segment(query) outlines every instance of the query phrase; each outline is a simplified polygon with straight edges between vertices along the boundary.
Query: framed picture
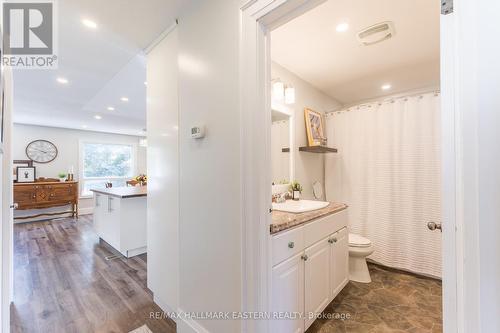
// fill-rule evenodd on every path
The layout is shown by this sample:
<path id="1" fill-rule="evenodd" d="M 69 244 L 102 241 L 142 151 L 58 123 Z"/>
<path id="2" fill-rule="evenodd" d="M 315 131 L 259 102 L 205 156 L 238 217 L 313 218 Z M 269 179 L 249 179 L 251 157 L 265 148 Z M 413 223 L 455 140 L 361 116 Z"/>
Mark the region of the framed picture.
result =
<path id="1" fill-rule="evenodd" d="M 304 110 L 306 129 L 308 141 L 308 146 L 321 146 L 321 145 L 325 146 L 327 141 L 326 138 L 323 117 L 321 113 L 305 108 Z"/>
<path id="2" fill-rule="evenodd" d="M 17 167 L 17 175 L 16 179 L 18 183 L 22 183 L 35 182 L 36 178 L 36 168 L 34 167 Z"/>
<path id="3" fill-rule="evenodd" d="M 17 167 L 33 167 L 33 161 L 29 160 L 14 160 L 13 163 L 13 179 L 16 183 L 17 179 Z"/>

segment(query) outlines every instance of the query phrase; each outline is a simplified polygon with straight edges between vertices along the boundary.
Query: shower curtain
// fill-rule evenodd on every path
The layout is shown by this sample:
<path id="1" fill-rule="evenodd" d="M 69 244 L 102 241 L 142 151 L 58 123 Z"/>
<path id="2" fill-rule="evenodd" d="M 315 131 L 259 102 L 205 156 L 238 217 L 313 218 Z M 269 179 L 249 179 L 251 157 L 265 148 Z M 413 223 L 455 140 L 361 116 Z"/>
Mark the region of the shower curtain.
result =
<path id="1" fill-rule="evenodd" d="M 326 194 L 329 201 L 344 202 L 350 206 L 348 210 L 350 231 L 369 238 L 374 246 L 375 251 L 369 258 L 384 265 L 441 278 L 441 232 L 431 231 L 426 227 L 429 221 L 441 222 L 440 99 L 438 93 L 428 93 L 420 95 L 400 98 L 356 106 L 342 111 L 327 114 L 326 121 L 329 145 L 338 148 L 338 153 L 327 155 L 325 169 Z"/>

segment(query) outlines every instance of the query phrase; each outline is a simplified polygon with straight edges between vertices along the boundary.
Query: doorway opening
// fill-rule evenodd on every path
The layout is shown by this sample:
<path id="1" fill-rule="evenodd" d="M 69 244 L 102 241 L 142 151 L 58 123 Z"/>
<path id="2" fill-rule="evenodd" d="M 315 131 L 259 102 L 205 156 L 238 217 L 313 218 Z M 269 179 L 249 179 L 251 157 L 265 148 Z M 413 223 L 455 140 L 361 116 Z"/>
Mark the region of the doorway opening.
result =
<path id="1" fill-rule="evenodd" d="M 274 184 L 268 199 L 273 201 L 273 213 L 262 217 L 261 229 L 271 225 L 271 235 L 248 234 L 268 256 L 260 261 L 268 289 L 261 296 L 270 311 L 312 314 L 317 320 L 300 318 L 275 326 L 273 319 L 266 324 L 272 331 L 301 332 L 373 330 L 379 332 L 394 330 L 439 332 L 443 330 L 443 309 L 446 328 L 453 332 L 454 305 L 455 257 L 450 248 L 454 221 L 446 220 L 449 234 L 441 239 L 442 201 L 449 203 L 454 194 L 443 191 L 442 179 L 443 151 L 441 141 L 455 124 L 443 124 L 440 120 L 453 114 L 453 105 L 443 101 L 453 88 L 441 85 L 442 72 L 450 76 L 450 68 L 443 72 L 440 66 L 445 55 L 440 39 L 442 21 L 439 5 L 431 1 L 415 4 L 378 1 L 370 4 L 331 0 L 327 1 L 289 1 L 276 8 L 265 10 L 256 6 L 243 9 L 248 15 L 244 27 L 257 30 L 257 38 L 244 44 L 251 55 L 242 62 L 254 60 L 258 77 L 247 76 L 248 87 L 258 86 L 257 92 L 242 93 L 257 99 L 252 108 L 261 108 L 257 117 L 270 128 L 268 137 L 260 142 L 266 144 L 266 151 L 260 151 L 268 162 L 268 169 L 261 167 L 262 179 Z M 312 267 L 311 252 L 320 256 L 319 243 L 305 241 L 304 248 L 276 260 L 276 244 L 301 228 L 301 223 L 281 224 L 285 213 L 314 214 L 309 203 L 287 205 L 286 199 L 294 199 L 293 188 L 299 189 L 300 200 L 347 205 L 347 236 L 346 245 L 350 264 L 363 252 L 363 260 L 368 262 L 367 276 L 359 278 L 352 266 L 346 269 L 349 280 L 338 294 L 327 296 L 332 276 Z M 411 308 L 420 308 L 423 303 L 434 309 L 411 318 Z M 443 288 L 452 301 L 443 305 Z M 300 219 L 304 216 L 288 215 L 287 220 Z M 421 18 L 428 23 L 424 30 L 420 29 Z M 306 225 L 318 220 L 314 217 L 305 220 Z M 322 264 L 331 264 L 325 253 Z M 296 254 L 305 262 L 293 261 Z M 296 118 L 293 122 L 288 118 L 291 113 Z M 289 242 L 290 247 L 295 247 L 297 242 Z M 332 240 L 330 233 L 323 240 Z M 442 286 L 441 278 L 448 284 Z"/>

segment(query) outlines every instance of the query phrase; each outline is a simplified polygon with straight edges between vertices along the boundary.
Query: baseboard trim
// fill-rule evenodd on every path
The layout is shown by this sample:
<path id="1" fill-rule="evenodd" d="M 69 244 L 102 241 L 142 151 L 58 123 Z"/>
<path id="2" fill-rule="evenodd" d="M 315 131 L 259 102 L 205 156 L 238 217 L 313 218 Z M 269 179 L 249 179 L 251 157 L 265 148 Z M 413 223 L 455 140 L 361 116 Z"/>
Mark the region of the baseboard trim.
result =
<path id="1" fill-rule="evenodd" d="M 178 313 L 178 311 L 175 311 L 169 306 L 155 295 L 153 293 L 153 300 L 155 304 L 157 304 L 164 313 Z M 172 318 L 171 316 L 168 317 L 177 323 L 177 317 Z"/>
<path id="2" fill-rule="evenodd" d="M 81 215 L 88 215 L 93 214 L 94 208 L 92 207 L 87 207 L 85 208 L 79 208 L 78 210 L 78 214 Z"/>
<path id="3" fill-rule="evenodd" d="M 192 333 L 210 333 L 207 329 L 203 327 L 200 323 L 187 316 L 186 312 L 181 309 L 178 310 L 179 316 L 179 320 L 180 318 L 182 322 L 178 322 L 177 324 L 184 324 L 182 332 L 185 332 L 185 329 L 189 329 Z"/>

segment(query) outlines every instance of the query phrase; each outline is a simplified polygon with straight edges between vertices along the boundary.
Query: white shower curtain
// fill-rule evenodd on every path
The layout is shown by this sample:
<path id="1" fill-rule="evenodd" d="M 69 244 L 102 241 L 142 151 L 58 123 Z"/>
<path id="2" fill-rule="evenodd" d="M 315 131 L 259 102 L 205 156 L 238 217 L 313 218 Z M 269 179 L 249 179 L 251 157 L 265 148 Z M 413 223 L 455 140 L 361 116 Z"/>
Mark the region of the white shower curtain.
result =
<path id="1" fill-rule="evenodd" d="M 326 118 L 329 145 L 338 148 L 338 154 L 327 155 L 325 170 L 326 194 L 329 201 L 346 202 L 349 206 L 349 219 L 350 231 L 365 236 L 373 242 L 375 252 L 369 257 L 375 261 L 388 266 L 434 276 L 441 277 L 441 232 L 427 229 L 427 222 L 431 221 L 440 222 L 441 216 L 440 97 L 435 92 L 421 95 L 362 105 L 338 112 L 328 114 Z"/>

